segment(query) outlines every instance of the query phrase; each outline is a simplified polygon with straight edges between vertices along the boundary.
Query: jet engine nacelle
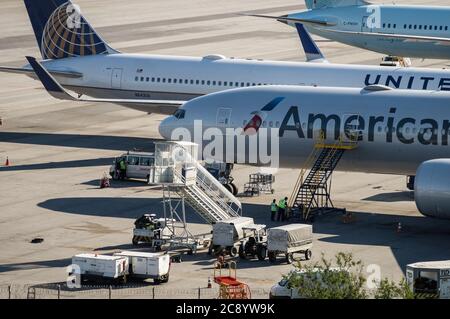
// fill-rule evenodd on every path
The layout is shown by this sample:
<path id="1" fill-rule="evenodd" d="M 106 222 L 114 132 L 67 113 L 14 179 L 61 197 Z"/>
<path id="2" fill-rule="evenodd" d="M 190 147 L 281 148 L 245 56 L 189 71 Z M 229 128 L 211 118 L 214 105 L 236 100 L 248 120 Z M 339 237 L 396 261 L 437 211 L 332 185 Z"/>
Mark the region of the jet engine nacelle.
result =
<path id="1" fill-rule="evenodd" d="M 428 161 L 422 163 L 417 170 L 414 189 L 415 193 L 415 200 L 418 210 L 424 215 L 437 218 L 450 219 L 450 159 L 436 159 Z"/>

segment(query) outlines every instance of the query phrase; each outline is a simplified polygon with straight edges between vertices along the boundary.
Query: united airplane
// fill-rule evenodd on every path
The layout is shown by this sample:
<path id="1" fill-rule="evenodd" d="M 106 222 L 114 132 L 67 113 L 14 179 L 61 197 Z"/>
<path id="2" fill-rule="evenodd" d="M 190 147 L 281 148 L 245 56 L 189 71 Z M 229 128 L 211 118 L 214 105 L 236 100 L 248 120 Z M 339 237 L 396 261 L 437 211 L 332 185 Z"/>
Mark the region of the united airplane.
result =
<path id="1" fill-rule="evenodd" d="M 393 56 L 441 59 L 450 59 L 450 7 L 436 6 L 425 6 L 388 4 L 376 5 L 364 0 L 305 0 L 308 10 L 278 17 L 263 15 L 254 15 L 261 17 L 276 19 L 281 22 L 294 26 L 298 23 L 303 23 L 309 32 L 336 41 L 353 46 Z"/>
<path id="2" fill-rule="evenodd" d="M 24 0 L 43 60 L 42 64 L 63 87 L 69 90 L 72 94 L 54 94 L 59 99 L 78 101 L 111 102 L 151 113 L 172 114 L 184 102 L 196 97 L 215 92 L 242 87 L 274 85 L 325 86 L 361 87 L 376 84 L 385 85 L 394 88 L 428 90 L 450 90 L 450 72 L 445 70 L 409 68 L 392 68 L 376 66 L 346 65 L 327 63 L 311 63 L 325 60 L 301 24 L 297 26 L 309 62 L 283 62 L 227 58 L 220 55 L 209 55 L 202 57 L 188 57 L 132 54 L 122 53 L 112 48 L 94 29 L 87 21 L 77 6 L 68 0 Z M 29 64 L 20 68 L 2 67 L 0 71 L 25 74 L 35 78 L 35 73 Z"/>
<path id="3" fill-rule="evenodd" d="M 285 86 L 267 86 L 231 89 L 196 98 L 184 103 L 175 113 L 161 122 L 159 128 L 161 136 L 169 140 L 185 140 L 197 143 L 201 147 L 203 158 L 224 162 L 288 168 L 299 168 L 304 164 L 318 141 L 323 144 L 350 143 L 356 147 L 346 151 L 338 165 L 338 170 L 416 176 L 414 188 L 416 204 L 424 215 L 450 219 L 450 121 L 450 92 L 442 92 L 395 90 L 385 86 L 373 85 L 363 88 L 344 88 Z M 46 89 L 54 96 L 67 94 L 64 89 L 41 64 L 33 58 L 29 58 L 29 62 Z"/>

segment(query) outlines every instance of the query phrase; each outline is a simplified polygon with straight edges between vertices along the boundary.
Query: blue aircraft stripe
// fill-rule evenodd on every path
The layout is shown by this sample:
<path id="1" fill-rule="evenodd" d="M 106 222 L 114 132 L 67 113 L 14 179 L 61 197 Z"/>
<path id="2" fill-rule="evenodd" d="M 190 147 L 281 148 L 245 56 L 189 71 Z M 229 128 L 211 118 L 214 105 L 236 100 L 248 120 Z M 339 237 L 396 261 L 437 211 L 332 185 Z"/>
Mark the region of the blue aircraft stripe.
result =
<path id="1" fill-rule="evenodd" d="M 279 103 L 285 99 L 284 97 L 277 97 L 271 101 L 265 106 L 260 110 L 262 111 L 272 111 Z"/>
<path id="2" fill-rule="evenodd" d="M 306 31 L 302 23 L 296 23 L 296 27 L 301 41 L 303 46 L 306 53 L 311 54 L 320 54 L 320 53 L 314 42 L 312 40 L 309 35 Z"/>

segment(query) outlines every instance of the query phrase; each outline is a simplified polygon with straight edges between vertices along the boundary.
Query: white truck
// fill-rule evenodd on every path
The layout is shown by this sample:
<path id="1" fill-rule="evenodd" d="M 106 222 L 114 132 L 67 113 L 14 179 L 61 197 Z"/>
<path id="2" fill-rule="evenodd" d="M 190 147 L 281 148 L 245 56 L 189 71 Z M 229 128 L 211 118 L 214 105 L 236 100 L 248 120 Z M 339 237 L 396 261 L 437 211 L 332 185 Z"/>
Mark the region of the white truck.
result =
<path id="1" fill-rule="evenodd" d="M 212 240 L 212 244 L 210 248 L 210 252 L 217 255 L 223 252 L 232 256 L 232 257 L 236 257 L 239 252 L 240 241 L 245 237 L 244 228 L 254 226 L 254 222 L 253 218 L 245 217 L 235 217 L 229 219 L 217 222 L 213 224 L 213 230 L 212 232 L 213 236 Z"/>
<path id="2" fill-rule="evenodd" d="M 153 279 L 155 284 L 166 283 L 169 281 L 169 276 L 171 263 L 171 259 L 169 254 L 161 253 L 151 253 L 128 251 L 122 251 L 113 255 L 122 258 L 127 258 L 129 264 L 129 268 L 128 273 L 131 278 L 141 278 L 145 279 L 149 278 Z"/>
<path id="3" fill-rule="evenodd" d="M 79 273 L 81 282 L 88 280 L 95 280 L 112 281 L 116 283 L 126 283 L 128 274 L 129 264 L 128 258 L 120 256 L 111 256 L 88 253 L 86 254 L 79 254 L 72 257 L 72 265 L 76 265 L 78 269 L 73 268 L 74 273 Z"/>
<path id="4" fill-rule="evenodd" d="M 450 299 L 450 260 L 444 261 L 419 262 L 407 265 L 406 270 L 406 278 L 408 285 L 410 288 L 418 298 L 427 298 Z"/>
<path id="5" fill-rule="evenodd" d="M 278 255 L 283 254 L 289 264 L 295 261 L 294 254 L 301 253 L 307 261 L 310 259 L 312 254 L 311 252 L 313 236 L 312 229 L 312 225 L 304 224 L 291 224 L 268 229 L 267 242 L 267 248 L 269 260 L 271 262 L 275 262 Z"/>

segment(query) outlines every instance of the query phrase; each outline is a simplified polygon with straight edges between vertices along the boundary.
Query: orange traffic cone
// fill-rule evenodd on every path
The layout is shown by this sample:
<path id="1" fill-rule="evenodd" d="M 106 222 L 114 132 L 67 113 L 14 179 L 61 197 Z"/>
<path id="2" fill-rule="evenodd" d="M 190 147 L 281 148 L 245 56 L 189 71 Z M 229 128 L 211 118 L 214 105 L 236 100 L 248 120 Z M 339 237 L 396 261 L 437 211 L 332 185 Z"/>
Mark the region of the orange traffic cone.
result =
<path id="1" fill-rule="evenodd" d="M 9 158 L 7 157 L 6 159 L 5 166 L 10 166 Z"/>
<path id="2" fill-rule="evenodd" d="M 397 233 L 400 233 L 402 230 L 402 225 L 399 221 L 397 228 Z"/>

